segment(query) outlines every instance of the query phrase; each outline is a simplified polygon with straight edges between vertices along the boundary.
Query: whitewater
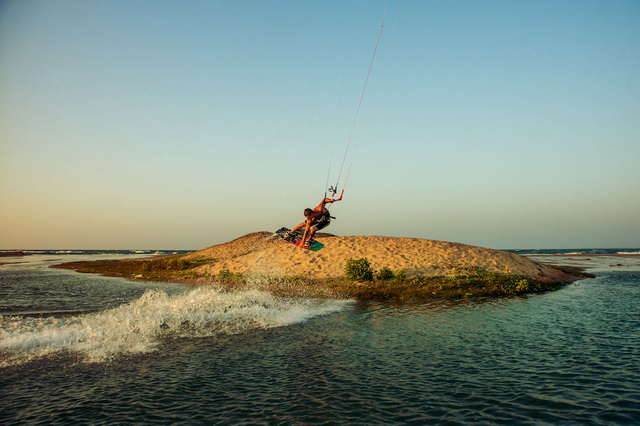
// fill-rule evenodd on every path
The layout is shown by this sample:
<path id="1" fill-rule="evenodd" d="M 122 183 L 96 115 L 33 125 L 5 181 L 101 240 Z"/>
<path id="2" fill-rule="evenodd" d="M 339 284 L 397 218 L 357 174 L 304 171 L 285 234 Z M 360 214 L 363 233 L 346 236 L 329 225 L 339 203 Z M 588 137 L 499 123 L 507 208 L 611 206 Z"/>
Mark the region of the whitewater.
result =
<path id="1" fill-rule="evenodd" d="M 104 362 L 121 355 L 155 352 L 164 340 L 174 338 L 197 338 L 236 334 L 256 329 L 266 329 L 285 326 L 305 321 L 317 315 L 325 315 L 345 308 L 351 302 L 326 300 L 278 298 L 260 290 L 248 290 L 236 292 L 226 292 L 214 286 L 190 287 L 161 283 L 129 283 L 122 279 L 101 277 L 86 277 L 78 281 L 77 274 L 63 271 L 41 270 L 56 261 L 27 257 L 25 263 L 9 264 L 10 270 L 1 276 L 3 299 L 10 302 L 13 297 L 14 306 L 0 306 L 0 367 L 23 364 L 38 358 L 56 355 L 73 355 L 85 362 Z M 97 298 L 87 294 L 79 312 L 76 295 L 98 291 Z M 26 309 L 17 303 L 30 296 L 37 304 Z M 83 284 L 111 286 L 112 292 L 106 292 L 104 287 L 100 289 L 83 288 Z M 40 269 L 42 282 L 31 282 L 34 278 L 32 274 L 24 273 Z M 126 287 L 130 301 L 123 303 L 122 293 L 117 290 Z M 109 309 L 99 310 L 108 301 L 120 305 Z M 59 300 L 59 306 L 49 306 L 50 298 Z M 32 294 L 42 290 L 46 296 Z"/>

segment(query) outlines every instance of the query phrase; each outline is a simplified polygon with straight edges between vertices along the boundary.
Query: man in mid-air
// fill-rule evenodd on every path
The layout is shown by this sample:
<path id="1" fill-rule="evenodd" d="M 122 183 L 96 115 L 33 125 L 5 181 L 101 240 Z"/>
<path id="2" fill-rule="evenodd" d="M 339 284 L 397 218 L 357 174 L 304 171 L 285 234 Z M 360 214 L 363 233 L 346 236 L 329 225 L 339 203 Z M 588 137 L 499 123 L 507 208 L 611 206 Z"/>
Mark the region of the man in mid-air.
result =
<path id="1" fill-rule="evenodd" d="M 305 221 L 301 223 L 291 230 L 291 234 L 302 229 L 304 227 L 305 228 L 303 236 L 304 240 L 303 245 L 308 246 L 308 241 L 313 238 L 317 230 L 321 230 L 329 225 L 331 221 L 331 216 L 325 205 L 341 200 L 339 199 L 324 198 L 320 204 L 313 209 L 307 207 L 304 211 Z"/>

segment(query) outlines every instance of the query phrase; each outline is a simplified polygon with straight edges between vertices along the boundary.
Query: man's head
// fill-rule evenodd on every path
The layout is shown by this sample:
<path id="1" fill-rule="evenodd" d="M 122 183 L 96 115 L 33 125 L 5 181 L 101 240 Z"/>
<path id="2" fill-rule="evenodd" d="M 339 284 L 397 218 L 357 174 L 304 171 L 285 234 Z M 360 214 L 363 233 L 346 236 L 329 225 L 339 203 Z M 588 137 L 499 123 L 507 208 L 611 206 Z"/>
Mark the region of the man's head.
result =
<path id="1" fill-rule="evenodd" d="M 304 215 L 305 217 L 309 217 L 312 213 L 314 211 L 310 208 L 306 208 L 304 211 Z"/>

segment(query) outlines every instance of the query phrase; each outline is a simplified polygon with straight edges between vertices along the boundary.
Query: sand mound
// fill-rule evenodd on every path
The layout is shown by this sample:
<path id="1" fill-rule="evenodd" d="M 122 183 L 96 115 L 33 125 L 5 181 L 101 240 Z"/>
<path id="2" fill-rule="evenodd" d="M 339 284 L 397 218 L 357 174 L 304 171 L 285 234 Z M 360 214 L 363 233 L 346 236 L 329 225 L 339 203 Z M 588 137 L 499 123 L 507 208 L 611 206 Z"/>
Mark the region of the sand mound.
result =
<path id="1" fill-rule="evenodd" d="M 256 274 L 272 276 L 299 276 L 311 278 L 336 278 L 344 276 L 344 269 L 347 259 L 367 257 L 375 271 L 387 266 L 395 271 L 403 269 L 408 276 L 453 276 L 458 268 L 480 267 L 493 272 L 508 273 L 525 276 L 541 281 L 570 281 L 569 276 L 555 269 L 536 263 L 525 257 L 512 253 L 462 244 L 424 239 L 371 236 L 350 236 L 342 237 L 327 235 L 317 236 L 317 240 L 326 246 L 318 252 L 303 250 L 265 232 L 256 232 L 226 243 L 211 247 L 186 255 L 190 258 L 208 258 L 210 263 L 199 268 L 198 273 L 218 274 L 222 270 L 246 274 Z"/>

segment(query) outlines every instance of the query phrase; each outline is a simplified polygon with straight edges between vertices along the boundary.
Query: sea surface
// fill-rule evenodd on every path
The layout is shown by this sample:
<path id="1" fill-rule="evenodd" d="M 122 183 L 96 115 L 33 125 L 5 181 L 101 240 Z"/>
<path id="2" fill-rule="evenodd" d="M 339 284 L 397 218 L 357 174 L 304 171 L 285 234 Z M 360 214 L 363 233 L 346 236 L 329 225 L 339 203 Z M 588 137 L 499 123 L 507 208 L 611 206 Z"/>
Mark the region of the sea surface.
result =
<path id="1" fill-rule="evenodd" d="M 531 296 L 472 300 L 395 303 L 277 298 L 256 290 L 225 294 L 212 286 L 200 287 L 148 282 L 143 283 L 49 268 L 51 264 L 84 259 L 137 257 L 168 253 L 151 251 L 40 251 L 24 257 L 0 257 L 0 424 L 410 424 L 640 424 L 640 260 L 640 249 L 600 250 L 516 250 L 540 262 L 586 266 L 597 277 L 580 281 L 553 292 Z"/>

